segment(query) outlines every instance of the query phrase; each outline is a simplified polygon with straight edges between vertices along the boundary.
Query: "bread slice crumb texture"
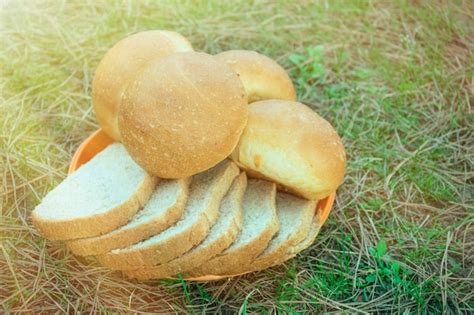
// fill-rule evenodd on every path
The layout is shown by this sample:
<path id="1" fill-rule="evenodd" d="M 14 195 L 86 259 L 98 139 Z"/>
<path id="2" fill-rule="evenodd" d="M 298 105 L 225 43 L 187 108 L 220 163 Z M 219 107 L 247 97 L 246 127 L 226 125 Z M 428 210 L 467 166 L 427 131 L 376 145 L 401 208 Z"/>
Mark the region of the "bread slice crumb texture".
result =
<path id="1" fill-rule="evenodd" d="M 97 237 L 87 238 L 69 241 L 67 244 L 69 248 L 74 254 L 83 256 L 92 255 L 104 254 L 114 249 L 134 244 L 160 232 L 172 225 L 181 218 L 188 196 L 188 192 L 189 178 L 177 180 L 168 180 L 162 179 L 158 184 L 150 199 L 143 209 L 138 212 L 127 224 L 106 234 Z"/>
<path id="2" fill-rule="evenodd" d="M 315 214 L 315 209 L 317 204 L 317 200 L 309 200 L 278 191 L 276 201 L 277 213 L 280 227 L 279 231 L 276 235 L 270 242 L 265 250 L 252 262 L 248 268 L 249 271 L 261 270 L 269 267 L 273 265 L 275 261 L 280 259 L 287 254 L 289 248 L 295 246 L 301 242 L 307 237 Z"/>
<path id="3" fill-rule="evenodd" d="M 242 173 L 234 181 L 230 189 L 222 201 L 219 210 L 220 214 L 218 219 L 210 231 L 206 239 L 197 246 L 181 256 L 167 263 L 148 268 L 143 268 L 126 272 L 125 275 L 130 278 L 135 278 L 140 280 L 166 278 L 187 271 L 220 253 L 228 247 L 236 238 L 242 226 L 243 219 L 242 210 L 242 200 L 247 184 L 246 173 Z"/>
<path id="4" fill-rule="evenodd" d="M 295 257 L 299 253 L 311 246 L 314 242 L 322 226 L 321 221 L 321 217 L 320 213 L 317 213 L 312 220 L 310 228 L 308 233 L 304 239 L 300 242 L 295 245 L 288 248 L 286 254 L 281 258 L 276 260 L 272 265 L 273 266 L 283 263 L 285 261 Z"/>
<path id="5" fill-rule="evenodd" d="M 249 265 L 258 255 L 264 251 L 272 237 L 278 232 L 279 227 L 275 205 L 276 187 L 274 183 L 256 179 L 249 179 L 243 202 L 243 206 L 244 220 L 242 229 L 234 243 L 227 249 L 220 254 L 198 266 L 190 271 L 185 273 L 185 276 L 222 275 L 231 275 L 246 272 Z"/>
<path id="6" fill-rule="evenodd" d="M 45 238 L 57 240 L 65 240 L 95 236 L 108 232 L 124 224 L 147 202 L 155 187 L 156 179 L 148 174 L 139 166 L 133 160 L 121 144 L 116 143 L 110 145 L 68 177 L 48 194 L 32 213 L 32 221 Z"/>
<path id="7" fill-rule="evenodd" d="M 293 255 L 293 256 L 306 249 L 311 246 L 314 242 L 320 230 L 321 226 L 319 219 L 318 220 L 319 216 L 316 216 L 314 221 L 313 221 L 309 232 L 305 239 L 300 242 L 300 243 L 293 246 L 289 249 L 288 254 Z"/>
<path id="8" fill-rule="evenodd" d="M 190 186 L 189 197 L 182 218 L 174 225 L 158 234 L 153 236 L 146 240 L 122 249 L 116 249 L 106 254 L 97 256 L 98 261 L 104 265 L 117 270 L 131 270 L 146 266 L 153 266 L 161 263 L 165 263 L 183 254 L 201 242 L 207 235 L 212 226 L 217 220 L 219 213 L 219 204 L 231 185 L 233 180 L 239 173 L 238 167 L 229 160 L 225 160 L 209 170 L 195 175 Z"/>

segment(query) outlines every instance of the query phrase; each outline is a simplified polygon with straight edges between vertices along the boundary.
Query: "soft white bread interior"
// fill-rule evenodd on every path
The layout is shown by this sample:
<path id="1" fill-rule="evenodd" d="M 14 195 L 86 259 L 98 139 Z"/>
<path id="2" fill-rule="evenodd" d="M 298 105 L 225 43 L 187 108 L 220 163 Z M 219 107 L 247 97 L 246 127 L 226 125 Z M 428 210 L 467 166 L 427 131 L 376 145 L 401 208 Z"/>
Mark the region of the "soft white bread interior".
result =
<path id="1" fill-rule="evenodd" d="M 146 31 L 134 34 L 123 39 L 117 43 L 108 51 L 99 64 L 96 70 L 92 83 L 92 99 L 97 119 L 99 123 L 107 134 L 112 138 L 116 140 L 120 140 L 120 134 L 118 128 L 117 118 L 118 110 L 124 90 L 129 82 L 141 69 L 148 61 L 176 52 L 194 50 L 188 40 L 178 33 L 169 31 L 154 30 L 156 31 Z"/>
<path id="2" fill-rule="evenodd" d="M 249 105 L 249 119 L 239 143 L 231 157 L 239 166 L 247 171 L 250 176 L 266 178 L 277 183 L 287 190 L 309 199 L 321 199 L 334 192 L 342 182 L 345 171 L 346 157 L 343 145 L 340 138 L 332 126 L 325 120 L 305 105 L 297 102 L 277 100 L 267 100 L 253 103 Z"/>
<path id="3" fill-rule="evenodd" d="M 98 261 L 105 266 L 120 270 L 132 270 L 168 262 L 180 256 L 205 239 L 219 215 L 219 206 L 222 199 L 229 189 L 235 177 L 239 176 L 239 168 L 229 160 L 224 160 L 215 167 L 194 176 L 190 185 L 188 199 L 182 216 L 178 222 L 159 233 L 143 241 L 127 247 L 114 250 L 106 254 L 97 256 Z"/>
<path id="4" fill-rule="evenodd" d="M 242 201 L 245 190 L 246 190 L 247 180 L 245 172 L 242 172 L 234 181 L 231 187 L 221 202 L 219 211 L 220 213 L 218 220 L 213 226 L 206 238 L 200 244 L 181 256 L 167 263 L 151 267 L 138 269 L 124 272 L 127 277 L 139 279 L 139 280 L 164 278 L 174 276 L 192 269 L 220 253 L 227 248 L 235 240 L 241 229 L 243 221 L 242 206 Z"/>
<path id="5" fill-rule="evenodd" d="M 286 254 L 273 262 L 272 266 L 275 266 L 295 257 L 298 254 L 311 246 L 314 242 L 322 226 L 321 221 L 321 214 L 317 213 L 311 222 L 310 228 L 305 238 L 295 245 L 288 248 Z"/>
<path id="6" fill-rule="evenodd" d="M 286 256 L 290 249 L 296 246 L 306 238 L 310 230 L 313 219 L 315 215 L 315 209 L 317 201 L 300 198 L 290 194 L 278 192 L 276 199 L 277 214 L 280 227 L 278 233 L 270 242 L 265 250 L 249 265 L 248 270 L 262 270 L 271 266 L 277 261 Z"/>
<path id="7" fill-rule="evenodd" d="M 224 251 L 213 258 L 192 269 L 187 272 L 184 272 L 184 276 L 226 275 L 231 275 L 248 272 L 249 270 L 249 265 L 257 256 L 263 252 L 272 238 L 279 231 L 279 224 L 275 206 L 276 190 L 275 184 L 267 181 L 255 179 L 249 179 L 243 200 L 243 223 L 242 228 L 235 241 Z"/>
<path id="8" fill-rule="evenodd" d="M 236 146 L 247 121 L 247 97 L 238 76 L 227 64 L 208 54 L 195 52 L 173 54 L 151 61 L 126 89 L 119 112 L 119 127 L 124 145 L 136 162 L 150 173 L 162 178 L 180 178 L 187 177 L 211 168 L 228 156 Z"/>
<path id="9" fill-rule="evenodd" d="M 48 239 L 59 240 L 66 240 L 96 236 L 111 231 L 128 222 L 131 217 L 147 202 L 155 187 L 156 178 L 150 176 L 133 161 L 121 144 L 117 143 L 110 145 L 88 162 L 82 166 L 46 195 L 40 204 L 32 211 L 32 218 L 33 222 L 43 236 Z"/>
<path id="10" fill-rule="evenodd" d="M 84 238 L 73 240 L 67 242 L 68 247 L 75 255 L 87 256 L 103 254 L 117 248 L 121 248 L 138 242 L 158 233 L 167 228 L 179 220 L 182 215 L 188 196 L 188 192 L 189 178 L 177 180 L 169 180 L 161 179 L 146 205 L 126 224 L 111 232 L 94 237 Z"/>
<path id="11" fill-rule="evenodd" d="M 249 103 L 261 100 L 272 99 L 278 99 L 296 101 L 296 94 L 293 84 L 286 71 L 277 62 L 270 58 L 254 51 L 242 50 L 226 51 L 216 55 L 217 58 L 227 63 L 232 69 L 238 73 L 242 82 L 248 97 Z"/>

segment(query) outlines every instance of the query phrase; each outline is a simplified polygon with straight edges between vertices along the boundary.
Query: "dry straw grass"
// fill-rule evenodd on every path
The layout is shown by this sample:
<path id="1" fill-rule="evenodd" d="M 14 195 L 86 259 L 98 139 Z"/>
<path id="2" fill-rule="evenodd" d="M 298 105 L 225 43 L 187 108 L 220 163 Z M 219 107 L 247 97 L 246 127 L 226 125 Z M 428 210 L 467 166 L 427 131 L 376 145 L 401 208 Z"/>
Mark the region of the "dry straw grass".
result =
<path id="1" fill-rule="evenodd" d="M 426 1 L 321 1 L 316 4 L 283 2 L 140 2 L 66 1 L 36 2 L 2 1 L 0 20 L 0 165 L 1 181 L 0 261 L 0 312 L 46 313 L 59 312 L 274 312 L 372 312 L 473 313 L 473 200 L 474 120 L 472 111 L 473 75 L 474 10 L 471 1 L 451 1 L 436 3 Z M 211 283 L 187 283 L 180 281 L 129 282 L 105 269 L 72 256 L 61 243 L 43 241 L 31 224 L 28 215 L 45 194 L 65 177 L 68 163 L 79 143 L 97 127 L 90 103 L 90 82 L 99 59 L 112 44 L 127 34 L 146 29 L 170 29 L 180 31 L 189 38 L 197 49 L 212 53 L 237 48 L 258 50 L 274 58 L 287 67 L 296 83 L 300 99 L 331 121 L 343 137 L 350 159 L 345 183 L 339 191 L 334 211 L 315 244 L 297 258 L 282 266 L 259 273 Z"/>

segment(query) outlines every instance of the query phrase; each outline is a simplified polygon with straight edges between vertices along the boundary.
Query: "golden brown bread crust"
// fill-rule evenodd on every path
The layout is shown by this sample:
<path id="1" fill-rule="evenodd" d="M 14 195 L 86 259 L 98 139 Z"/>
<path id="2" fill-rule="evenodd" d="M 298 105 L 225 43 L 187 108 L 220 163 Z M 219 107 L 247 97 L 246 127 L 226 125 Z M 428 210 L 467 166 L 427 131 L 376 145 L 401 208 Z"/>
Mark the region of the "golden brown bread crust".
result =
<path id="1" fill-rule="evenodd" d="M 152 267 L 133 270 L 123 272 L 126 277 L 140 280 L 165 278 L 173 276 L 180 272 L 182 273 L 192 269 L 206 261 L 228 248 L 237 237 L 243 222 L 241 210 L 236 217 L 231 223 L 228 230 L 207 246 L 202 248 L 198 251 L 190 254 L 187 253 L 180 257 L 165 264 L 159 265 Z M 239 191 L 236 192 L 237 196 L 234 202 L 241 204 L 247 181 L 246 175 L 243 171 L 239 177 L 233 181 L 237 181 Z"/>
<path id="2" fill-rule="evenodd" d="M 250 104 L 248 122 L 239 142 L 231 157 L 240 167 L 248 171 L 251 176 L 264 178 L 278 183 L 283 186 L 289 191 L 309 199 L 322 199 L 337 189 L 342 182 L 345 172 L 346 156 L 341 140 L 332 126 L 325 120 L 305 105 L 296 102 L 277 100 L 268 100 Z"/>
<path id="3" fill-rule="evenodd" d="M 148 61 L 179 51 L 192 51 L 193 49 L 190 43 L 183 36 L 176 32 L 155 30 L 157 31 L 147 31 L 134 34 L 123 39 L 117 43 L 108 51 L 99 64 L 96 70 L 92 83 L 92 100 L 97 119 L 99 123 L 107 134 L 115 140 L 120 140 L 117 119 L 118 109 L 124 90 L 128 83 Z"/>
<path id="4" fill-rule="evenodd" d="M 177 221 L 178 221 L 182 214 L 188 195 L 188 189 L 189 179 L 183 179 L 179 181 L 181 194 L 171 208 L 166 211 L 167 215 L 157 217 L 154 219 L 134 226 L 132 229 L 120 230 L 115 233 L 108 233 L 97 237 L 87 238 L 83 238 L 67 242 L 67 246 L 75 255 L 86 256 L 102 254 L 106 253 L 114 249 L 134 244 L 160 232 Z"/>
<path id="5" fill-rule="evenodd" d="M 247 94 L 249 103 L 261 100 L 272 99 L 278 99 L 296 101 L 296 93 L 293 84 L 286 71 L 274 60 L 266 56 L 253 51 L 243 50 L 226 51 L 216 55 L 217 58 L 227 63 L 232 69 L 238 73 Z"/>
<path id="6" fill-rule="evenodd" d="M 195 52 L 173 54 L 150 62 L 127 88 L 119 112 L 119 127 L 125 147 L 135 161 L 150 173 L 162 178 L 180 178 L 187 177 L 211 168 L 228 156 L 235 147 L 247 121 L 247 99 L 241 83 L 236 73 L 226 64 L 207 54 Z"/>
<path id="7" fill-rule="evenodd" d="M 110 211 L 83 218 L 76 218 L 69 220 L 44 220 L 36 215 L 35 211 L 32 212 L 32 220 L 34 224 L 45 239 L 56 240 L 67 240 L 90 237 L 97 236 L 111 231 L 122 225 L 126 224 L 130 219 L 140 208 L 144 206 L 150 197 L 156 185 L 156 178 L 146 175 L 142 184 L 131 198 L 121 205 Z"/>

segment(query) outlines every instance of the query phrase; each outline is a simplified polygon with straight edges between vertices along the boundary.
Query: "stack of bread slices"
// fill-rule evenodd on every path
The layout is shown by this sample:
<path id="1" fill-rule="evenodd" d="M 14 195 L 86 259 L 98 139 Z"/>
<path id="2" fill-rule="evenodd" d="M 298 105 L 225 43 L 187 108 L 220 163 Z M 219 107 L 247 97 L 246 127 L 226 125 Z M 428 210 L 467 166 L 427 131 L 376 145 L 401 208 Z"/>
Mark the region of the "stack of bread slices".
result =
<path id="1" fill-rule="evenodd" d="M 47 195 L 32 213 L 33 223 L 46 239 L 63 240 L 75 255 L 92 256 L 101 264 L 124 273 L 128 278 L 147 279 L 177 277 L 230 276 L 264 269 L 289 259 L 312 244 L 320 228 L 319 214 L 315 210 L 318 201 L 334 192 L 343 180 L 346 158 L 340 138 L 329 123 L 305 105 L 297 102 L 294 87 L 285 70 L 273 60 L 256 52 L 240 50 L 224 52 L 214 56 L 194 51 L 188 40 L 178 33 L 167 31 L 147 31 L 132 35 L 120 41 L 108 51 L 98 66 L 92 84 L 92 99 L 98 122 L 109 137 L 116 141 L 70 175 Z"/>

